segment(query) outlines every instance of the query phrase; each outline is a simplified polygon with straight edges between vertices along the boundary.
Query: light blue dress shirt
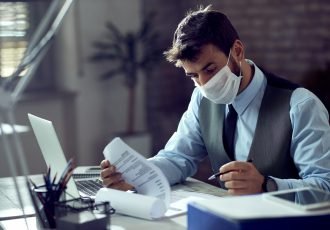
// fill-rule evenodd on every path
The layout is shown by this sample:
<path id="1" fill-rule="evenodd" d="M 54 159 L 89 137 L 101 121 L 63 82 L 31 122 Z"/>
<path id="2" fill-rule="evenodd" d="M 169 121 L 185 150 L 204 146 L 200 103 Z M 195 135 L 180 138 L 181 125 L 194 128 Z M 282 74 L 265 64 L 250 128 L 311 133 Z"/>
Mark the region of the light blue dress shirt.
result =
<path id="1" fill-rule="evenodd" d="M 281 179 L 273 177 L 277 183 L 279 190 L 310 186 L 321 188 L 330 191 L 330 129 L 328 112 L 320 100 L 312 93 L 306 89 L 302 88 L 298 88 L 293 91 L 290 102 L 290 118 L 293 130 L 291 145 L 291 155 L 298 170 L 301 179 Z M 164 149 L 163 148 L 155 157 L 148 159 L 161 169 L 171 184 L 173 184 L 184 181 L 187 177 L 192 176 L 196 173 L 198 167 L 198 163 L 208 156 L 202 138 L 199 124 L 198 111 L 202 96 L 198 88 L 194 89 L 187 111 L 183 115 L 176 131 L 169 140 Z M 235 98 L 233 105 L 238 114 L 238 118 L 235 139 L 235 154 L 236 160 L 242 161 L 246 161 L 251 145 L 255 130 L 261 103 L 266 86 L 267 81 L 262 71 L 251 61 L 247 60 L 250 65 L 253 65 L 255 70 L 254 75 L 248 87 Z"/>

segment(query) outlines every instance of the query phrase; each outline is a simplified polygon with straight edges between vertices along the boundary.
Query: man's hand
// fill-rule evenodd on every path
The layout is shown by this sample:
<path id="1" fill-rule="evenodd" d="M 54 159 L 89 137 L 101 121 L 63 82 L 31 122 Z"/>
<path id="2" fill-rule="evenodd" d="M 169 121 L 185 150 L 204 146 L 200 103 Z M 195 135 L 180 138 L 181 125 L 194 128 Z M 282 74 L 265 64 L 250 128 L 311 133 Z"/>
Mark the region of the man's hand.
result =
<path id="1" fill-rule="evenodd" d="M 236 195 L 253 194 L 262 192 L 262 184 L 264 180 L 264 176 L 260 174 L 253 164 L 254 163 L 239 161 L 232 161 L 220 167 L 219 171 L 224 174 L 220 176 L 220 180 L 225 182 L 225 186 L 228 190 L 228 193 L 232 195 Z"/>
<path id="2" fill-rule="evenodd" d="M 120 172 L 117 172 L 115 166 L 110 164 L 111 163 L 107 160 L 103 160 L 100 164 L 101 169 L 102 169 L 100 174 L 103 184 L 104 187 L 107 187 L 124 191 L 131 190 L 135 188 L 131 185 L 125 182 L 122 178 L 122 176 Z"/>

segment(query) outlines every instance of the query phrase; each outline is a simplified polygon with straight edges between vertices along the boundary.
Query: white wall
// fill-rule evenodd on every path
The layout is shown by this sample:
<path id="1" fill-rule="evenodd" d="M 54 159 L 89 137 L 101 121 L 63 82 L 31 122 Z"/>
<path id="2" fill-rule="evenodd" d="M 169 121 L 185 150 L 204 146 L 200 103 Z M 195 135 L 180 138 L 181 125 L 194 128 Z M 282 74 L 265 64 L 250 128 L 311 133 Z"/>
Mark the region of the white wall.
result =
<path id="1" fill-rule="evenodd" d="M 78 165 L 97 165 L 103 157 L 102 150 L 115 134 L 125 130 L 127 91 L 123 84 L 123 77 L 119 76 L 107 81 L 101 81 L 99 77 L 112 63 L 102 66 L 88 60 L 94 51 L 91 43 L 101 38 L 106 33 L 105 22 L 110 21 L 119 27 L 122 31 L 135 30 L 139 26 L 141 19 L 140 1 L 122 0 L 76 0 L 72 8 L 66 17 L 55 41 L 55 45 L 57 52 L 55 73 L 57 84 L 61 90 L 71 92 L 62 96 L 55 95 L 48 98 L 41 94 L 38 99 L 25 100 L 19 104 L 16 112 L 18 124 L 29 124 L 25 113 L 30 112 L 53 121 L 65 153 L 67 157 L 75 156 Z M 38 173 L 45 169 L 35 138 L 31 132 L 21 136 L 23 144 L 28 160 L 29 169 L 33 173 Z M 145 131 L 144 110 L 144 77 L 139 75 L 140 79 L 137 91 L 137 111 L 136 131 Z M 0 172 L 0 176 L 4 175 L 5 169 Z"/>
<path id="2" fill-rule="evenodd" d="M 119 27 L 121 31 L 136 30 L 140 23 L 140 1 L 122 0 L 115 0 L 113 1 L 105 0 L 92 1 L 86 0 L 79 2 L 78 7 L 80 28 L 77 32 L 76 37 L 80 44 L 77 48 L 80 55 L 78 62 L 77 88 L 78 92 L 77 103 L 77 139 L 79 144 L 77 150 L 81 164 L 98 164 L 99 160 L 103 158 L 102 151 L 108 141 L 112 138 L 114 133 L 124 131 L 125 127 L 127 108 L 125 105 L 127 100 L 127 90 L 123 84 L 123 76 L 117 76 L 110 80 L 102 82 L 98 76 L 107 71 L 111 63 L 103 66 L 100 64 L 93 63 L 87 60 L 95 50 L 92 46 L 92 42 L 96 41 L 106 34 L 105 22 L 110 21 Z M 138 99 L 136 108 L 144 108 L 141 101 L 143 94 L 141 91 L 141 83 L 138 88 L 140 92 L 137 97 Z M 139 124 L 138 130 L 145 129 L 144 122 L 140 121 Z M 140 110 L 139 121 L 143 117 Z"/>
<path id="3" fill-rule="evenodd" d="M 110 138 L 112 133 L 123 131 L 125 127 L 127 91 L 123 84 L 123 79 L 120 75 L 106 82 L 99 80 L 100 74 L 106 72 L 109 67 L 98 64 L 89 62 L 88 59 L 95 50 L 92 46 L 92 42 L 99 40 L 102 36 L 106 34 L 105 22 L 110 21 L 123 30 L 121 31 L 135 30 L 139 26 L 140 18 L 140 5 L 139 1 L 121 0 L 110 1 L 106 0 L 92 1 L 84 0 L 79 3 L 80 29 L 78 38 L 80 41 L 80 75 L 77 81 L 79 91 L 79 95 L 77 99 L 77 123 L 78 144 L 79 142 L 78 151 L 82 164 L 99 163 L 99 159 L 103 159 L 102 152 L 103 148 Z"/>

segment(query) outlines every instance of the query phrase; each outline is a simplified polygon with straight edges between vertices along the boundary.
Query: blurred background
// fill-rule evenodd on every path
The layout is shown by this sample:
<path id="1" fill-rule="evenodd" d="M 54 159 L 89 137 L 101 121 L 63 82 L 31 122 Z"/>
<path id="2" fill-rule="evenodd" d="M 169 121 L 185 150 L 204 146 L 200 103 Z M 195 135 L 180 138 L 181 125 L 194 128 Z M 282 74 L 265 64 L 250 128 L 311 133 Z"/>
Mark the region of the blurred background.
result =
<path id="1" fill-rule="evenodd" d="M 176 128 L 182 114 L 186 109 L 194 86 L 192 81 L 186 78 L 182 69 L 178 69 L 164 60 L 162 52 L 170 47 L 174 30 L 189 9 L 195 9 L 200 5 L 206 6 L 210 4 L 227 15 L 237 30 L 246 48 L 246 56 L 257 64 L 278 75 L 302 85 L 317 94 L 329 110 L 330 78 L 330 2 L 326 0 L 289 0 L 272 1 L 268 0 L 199 0 L 75 0 L 38 70 L 15 109 L 16 122 L 21 125 L 30 126 L 27 117 L 28 112 L 52 121 L 67 158 L 74 157 L 78 165 L 98 165 L 103 158 L 102 149 L 116 136 L 120 136 L 141 153 L 147 157 L 154 155 L 163 147 Z M 0 1 L 0 76 L 1 82 L 13 72 L 37 26 L 43 18 L 51 0 L 32 0 L 28 1 Z M 32 130 L 20 134 L 30 173 L 43 173 L 46 167 Z M 6 160 L 0 160 L 0 176 L 9 176 Z"/>

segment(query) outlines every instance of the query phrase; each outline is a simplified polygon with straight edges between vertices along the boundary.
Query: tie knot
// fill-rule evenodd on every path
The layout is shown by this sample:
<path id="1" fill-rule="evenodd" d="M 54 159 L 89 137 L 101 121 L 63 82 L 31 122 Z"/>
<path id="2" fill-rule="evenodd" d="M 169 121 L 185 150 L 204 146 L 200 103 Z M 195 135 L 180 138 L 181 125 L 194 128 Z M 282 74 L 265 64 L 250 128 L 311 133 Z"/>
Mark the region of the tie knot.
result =
<path id="1" fill-rule="evenodd" d="M 228 104 L 229 114 L 237 114 L 236 110 L 235 109 L 231 103 L 229 106 Z"/>

